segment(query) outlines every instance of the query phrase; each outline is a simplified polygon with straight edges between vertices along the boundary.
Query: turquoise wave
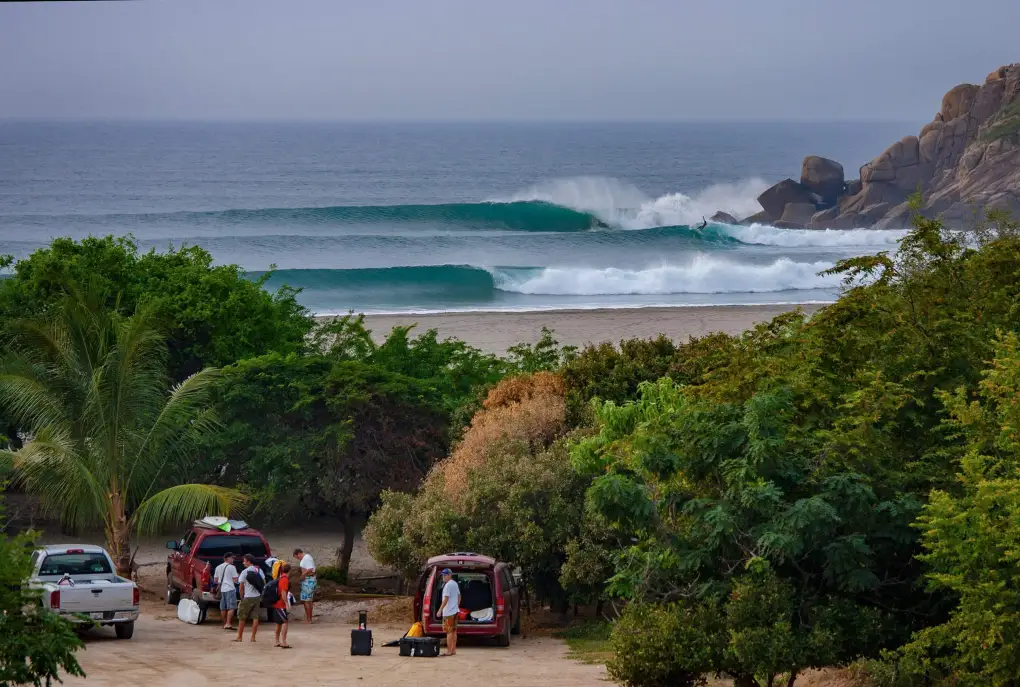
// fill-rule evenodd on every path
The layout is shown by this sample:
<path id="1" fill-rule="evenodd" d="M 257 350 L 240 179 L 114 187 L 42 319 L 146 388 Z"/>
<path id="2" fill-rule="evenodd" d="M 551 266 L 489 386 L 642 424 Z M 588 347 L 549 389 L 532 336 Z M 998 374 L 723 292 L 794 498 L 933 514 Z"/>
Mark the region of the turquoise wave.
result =
<path id="1" fill-rule="evenodd" d="M 472 229 L 545 232 L 566 232 L 605 228 L 607 224 L 592 214 L 536 200 L 504 203 L 490 202 L 472 203 L 310 207 L 247 209 L 233 209 L 213 211 L 187 211 L 164 213 L 108 214 L 98 215 L 8 215 L 0 218 L 1 223 L 48 224 L 57 219 L 89 224 L 125 224 L 244 225 L 253 224 L 322 225 L 436 225 L 453 229 Z"/>

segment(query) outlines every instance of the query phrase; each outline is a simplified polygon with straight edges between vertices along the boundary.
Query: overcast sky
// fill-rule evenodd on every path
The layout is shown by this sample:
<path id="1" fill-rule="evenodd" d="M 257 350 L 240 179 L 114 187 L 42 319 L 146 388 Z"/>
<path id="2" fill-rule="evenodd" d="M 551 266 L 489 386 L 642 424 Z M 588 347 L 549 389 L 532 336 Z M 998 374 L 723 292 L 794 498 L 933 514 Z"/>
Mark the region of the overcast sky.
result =
<path id="1" fill-rule="evenodd" d="M 292 120 L 731 119 L 831 120 L 847 119 L 927 121 L 938 108 L 942 94 L 960 81 L 980 82 L 995 66 L 1020 60 L 1020 0 L 368 0 L 149 0 L 140 2 L 0 3 L 0 118 L 112 118 Z"/>

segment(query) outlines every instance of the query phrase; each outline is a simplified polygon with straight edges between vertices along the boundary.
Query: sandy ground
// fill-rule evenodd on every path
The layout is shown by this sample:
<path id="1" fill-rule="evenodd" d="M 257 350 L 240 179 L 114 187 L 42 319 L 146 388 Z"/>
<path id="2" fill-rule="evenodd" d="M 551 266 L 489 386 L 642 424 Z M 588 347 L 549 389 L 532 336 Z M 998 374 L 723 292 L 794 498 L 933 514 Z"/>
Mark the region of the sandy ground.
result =
<path id="1" fill-rule="evenodd" d="M 232 644 L 234 633 L 223 631 L 211 612 L 208 622 L 196 627 L 177 620 L 174 607 L 146 600 L 132 640 L 117 640 L 110 629 L 91 630 L 85 637 L 86 650 L 78 655 L 88 679 L 65 679 L 64 684 L 94 687 L 133 685 L 205 687 L 225 684 L 243 684 L 249 687 L 299 684 L 305 687 L 324 685 L 337 686 L 398 687 L 475 684 L 528 687 L 572 687 L 606 685 L 603 666 L 581 664 L 567 658 L 565 643 L 548 637 L 515 638 L 510 648 L 499 648 L 483 642 L 466 642 L 456 657 L 427 659 L 400 657 L 396 648 L 382 648 L 383 643 L 401 636 L 407 628 L 371 624 L 375 646 L 371 657 L 349 656 L 351 624 L 317 620 L 310 626 L 293 622 L 289 631 L 290 652 L 273 647 L 273 625 L 261 625 L 257 643 Z"/>
<path id="2" fill-rule="evenodd" d="M 822 306 L 817 305 L 765 305 L 761 306 L 729 306 L 572 310 L 513 313 L 454 313 L 419 315 L 366 315 L 366 323 L 376 339 L 383 338 L 394 326 L 417 324 L 419 330 L 437 329 L 441 338 L 456 337 L 484 351 L 503 355 L 509 346 L 521 342 L 533 343 L 539 339 L 543 325 L 552 329 L 560 343 L 578 346 L 606 341 L 616 342 L 624 338 L 652 338 L 662 334 L 678 341 L 715 332 L 737 334 L 758 323 L 799 307 L 811 314 Z"/>

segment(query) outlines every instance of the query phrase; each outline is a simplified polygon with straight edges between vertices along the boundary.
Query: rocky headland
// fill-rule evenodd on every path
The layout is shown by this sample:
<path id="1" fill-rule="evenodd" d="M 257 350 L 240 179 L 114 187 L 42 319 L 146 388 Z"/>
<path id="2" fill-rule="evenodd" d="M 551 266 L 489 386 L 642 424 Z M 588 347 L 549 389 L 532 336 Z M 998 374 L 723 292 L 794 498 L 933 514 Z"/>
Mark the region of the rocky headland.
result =
<path id="1" fill-rule="evenodd" d="M 962 84 L 947 91 L 933 121 L 925 125 L 917 135 L 906 136 L 860 168 L 857 179 L 846 180 L 841 163 L 813 155 L 804 158 L 799 182 L 788 178 L 766 190 L 758 199 L 763 211 L 738 221 L 742 224 L 762 223 L 787 228 L 902 228 L 909 224 L 911 195 L 921 193 L 921 213 L 926 216 L 941 216 L 948 227 L 966 228 L 989 210 L 1004 210 L 1020 214 L 1020 63 L 1000 67 L 989 74 L 982 85 Z M 725 222 L 737 219 L 719 212 L 711 220 Z"/>

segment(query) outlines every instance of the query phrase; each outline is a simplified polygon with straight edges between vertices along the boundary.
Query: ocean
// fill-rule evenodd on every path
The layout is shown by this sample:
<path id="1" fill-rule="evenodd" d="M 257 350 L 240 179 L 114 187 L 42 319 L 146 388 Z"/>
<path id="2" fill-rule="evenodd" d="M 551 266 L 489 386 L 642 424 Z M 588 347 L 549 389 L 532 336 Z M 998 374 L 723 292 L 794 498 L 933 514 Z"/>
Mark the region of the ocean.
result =
<path id="1" fill-rule="evenodd" d="M 237 263 L 254 277 L 273 268 L 270 289 L 285 283 L 303 289 L 298 300 L 318 314 L 530 310 L 609 307 L 828 302 L 838 295 L 838 279 L 819 274 L 841 258 L 894 248 L 903 231 L 813 231 L 709 224 L 702 232 L 692 228 L 720 208 L 740 218 L 760 210 L 755 196 L 783 177 L 798 178 L 802 156 L 814 153 L 842 161 L 848 177 L 917 123 L 696 123 L 456 124 L 0 123 L 0 253 L 23 257 L 59 236 L 132 235 L 142 249 L 199 244 L 219 263 Z"/>

